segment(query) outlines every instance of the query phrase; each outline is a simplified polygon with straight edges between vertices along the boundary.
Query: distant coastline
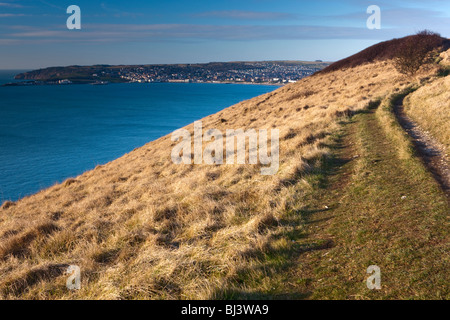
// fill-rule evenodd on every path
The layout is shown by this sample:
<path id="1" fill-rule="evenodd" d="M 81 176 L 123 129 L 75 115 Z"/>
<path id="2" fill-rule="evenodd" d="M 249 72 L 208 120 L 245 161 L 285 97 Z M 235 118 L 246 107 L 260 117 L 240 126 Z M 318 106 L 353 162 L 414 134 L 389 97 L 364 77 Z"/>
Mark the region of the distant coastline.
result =
<path id="1" fill-rule="evenodd" d="M 322 69 L 331 64 L 319 60 L 314 62 L 302 61 L 273 61 L 251 62 L 218 62 L 203 64 L 148 65 L 126 65 L 114 66 L 106 65 L 84 66 L 53 67 L 20 73 L 15 76 L 15 80 L 23 80 L 5 84 L 2 86 L 23 86 L 84 84 L 101 85 L 113 83 L 162 83 L 166 82 L 173 83 L 204 83 L 278 85 L 293 83 Z"/>
<path id="2" fill-rule="evenodd" d="M 216 81 L 192 82 L 187 82 L 183 81 L 177 82 L 166 81 L 156 82 L 158 81 L 141 83 L 135 82 L 116 82 L 112 83 L 105 81 L 98 83 L 94 82 L 90 83 L 78 83 L 74 82 L 66 83 L 58 83 L 51 81 L 36 81 L 32 80 L 30 81 L 25 81 L 11 82 L 0 85 L 0 86 L 7 87 L 33 86 L 50 86 L 52 85 L 57 86 L 78 85 L 82 84 L 99 85 L 105 85 L 121 83 L 127 83 L 150 84 L 163 83 L 172 84 L 176 83 L 185 84 L 227 84 L 250 85 L 261 85 L 274 86 L 281 87 L 290 83 L 257 82 L 259 83 L 251 82 L 232 82 L 226 81 L 222 82 Z"/>

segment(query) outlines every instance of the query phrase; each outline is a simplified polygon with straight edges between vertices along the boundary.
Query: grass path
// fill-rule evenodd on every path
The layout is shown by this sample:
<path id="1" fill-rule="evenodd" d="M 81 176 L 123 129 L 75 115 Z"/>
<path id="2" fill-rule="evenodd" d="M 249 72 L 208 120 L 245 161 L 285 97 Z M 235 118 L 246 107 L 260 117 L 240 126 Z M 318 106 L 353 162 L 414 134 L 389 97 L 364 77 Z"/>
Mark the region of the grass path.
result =
<path id="1" fill-rule="evenodd" d="M 399 122 L 402 127 L 409 135 L 416 149 L 420 155 L 428 169 L 431 171 L 436 179 L 440 184 L 447 196 L 450 197 L 450 162 L 446 154 L 444 145 L 438 142 L 437 140 L 424 130 L 404 112 L 403 99 L 399 99 L 394 107 L 394 111 Z"/>
<path id="2" fill-rule="evenodd" d="M 239 288 L 247 285 L 247 290 L 229 291 L 226 298 L 341 299 L 435 299 L 450 298 L 448 284 L 449 251 L 448 214 L 450 210 L 448 200 L 431 175 L 417 158 L 401 159 L 393 142 L 385 132 L 382 122 L 373 109 L 356 115 L 344 125 L 332 146 L 334 157 L 326 161 L 321 172 L 315 172 L 308 177 L 313 189 L 305 192 L 299 185 L 298 196 L 293 207 L 282 224 L 289 226 L 276 237 L 264 255 L 248 270 L 243 270 Z M 380 266 L 382 289 L 370 290 L 366 287 L 367 269 L 371 265 Z"/>
<path id="3" fill-rule="evenodd" d="M 351 182 L 343 193 L 340 202 L 331 206 L 336 208 L 329 214 L 333 216 L 333 223 L 325 230 L 335 238 L 335 246 L 326 253 L 312 252 L 310 259 L 315 262 L 314 275 L 317 281 L 311 298 L 380 298 L 437 298 L 448 297 L 448 288 L 449 278 L 447 273 L 449 248 L 448 221 L 449 205 L 445 196 L 429 173 L 425 171 L 418 159 L 400 160 L 391 141 L 386 136 L 374 112 L 370 112 L 356 116 L 350 127 L 355 127 L 358 160 L 352 169 L 353 173 Z M 370 265 L 377 265 L 381 268 L 382 278 L 382 289 L 378 291 L 369 291 L 364 283 L 367 277 L 366 270 Z"/>

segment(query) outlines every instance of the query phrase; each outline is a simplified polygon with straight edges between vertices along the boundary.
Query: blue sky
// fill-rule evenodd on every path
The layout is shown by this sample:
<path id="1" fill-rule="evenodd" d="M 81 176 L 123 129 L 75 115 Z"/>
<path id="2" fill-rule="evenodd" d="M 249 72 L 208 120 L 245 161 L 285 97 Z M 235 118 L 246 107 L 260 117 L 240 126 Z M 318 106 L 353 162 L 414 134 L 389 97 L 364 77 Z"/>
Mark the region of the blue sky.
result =
<path id="1" fill-rule="evenodd" d="M 247 60 L 320 60 L 334 61 L 350 55 L 380 41 L 408 35 L 427 28 L 450 38 L 450 0 L 390 0 L 351 0 L 341 1 L 319 0 L 310 1 L 288 0 L 177 0 L 154 1 L 150 0 L 120 1 L 112 0 L 98 1 L 76 0 L 0 0 L 0 69 L 29 69 L 60 65 L 183 63 Z M 69 5 L 77 5 L 81 8 L 82 30 L 68 30 L 66 26 L 67 15 L 66 10 Z M 366 12 L 369 5 L 378 5 L 381 9 L 381 30 L 368 30 L 365 22 L 369 16 Z"/>

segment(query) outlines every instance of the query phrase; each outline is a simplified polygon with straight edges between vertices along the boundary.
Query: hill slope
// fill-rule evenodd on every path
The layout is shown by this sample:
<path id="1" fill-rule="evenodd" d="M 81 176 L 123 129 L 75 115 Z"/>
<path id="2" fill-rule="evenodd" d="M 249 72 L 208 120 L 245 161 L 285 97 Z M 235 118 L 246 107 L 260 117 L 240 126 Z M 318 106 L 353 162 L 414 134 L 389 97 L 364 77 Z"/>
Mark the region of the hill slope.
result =
<path id="1" fill-rule="evenodd" d="M 249 297 L 331 298 L 424 298 L 448 296 L 445 253 L 449 249 L 444 219 L 448 213 L 448 201 L 433 179 L 414 157 L 403 160 L 395 150 L 406 141 L 398 140 L 388 114 L 367 115 L 367 111 L 419 81 L 419 85 L 434 79 L 438 66 L 422 69 L 416 79 L 404 77 L 396 71 L 391 60 L 384 57 L 370 62 L 320 73 L 262 96 L 237 104 L 202 120 L 204 129 L 274 129 L 280 129 L 280 165 L 278 174 L 266 177 L 260 174 L 261 165 L 176 165 L 171 160 L 171 151 L 175 144 L 169 135 L 152 142 L 112 162 L 14 203 L 5 203 L 0 212 L 0 291 L 3 298 L 167 299 Z M 376 294 L 366 289 L 364 281 L 367 266 L 379 263 L 389 275 L 403 275 Z M 81 291 L 68 291 L 65 286 L 67 276 L 63 274 L 68 265 L 79 265 L 82 272 Z M 416 289 L 429 274 L 434 274 L 431 285 Z M 413 192 L 411 200 L 400 204 L 401 192 Z M 414 201 L 415 193 L 421 186 L 428 192 Z M 410 211 L 414 206 L 422 208 L 411 217 Z M 384 156 L 387 160 L 380 169 L 377 164 Z M 410 165 L 415 168 L 411 176 L 407 169 Z M 193 133 L 193 123 L 185 128 Z M 359 159 L 354 165 L 350 159 Z"/>
<path id="2" fill-rule="evenodd" d="M 408 97 L 407 101 L 405 102 L 407 114 L 415 120 L 419 122 L 424 129 L 430 132 L 450 151 L 450 77 L 446 76 L 436 80 L 422 87 Z"/>

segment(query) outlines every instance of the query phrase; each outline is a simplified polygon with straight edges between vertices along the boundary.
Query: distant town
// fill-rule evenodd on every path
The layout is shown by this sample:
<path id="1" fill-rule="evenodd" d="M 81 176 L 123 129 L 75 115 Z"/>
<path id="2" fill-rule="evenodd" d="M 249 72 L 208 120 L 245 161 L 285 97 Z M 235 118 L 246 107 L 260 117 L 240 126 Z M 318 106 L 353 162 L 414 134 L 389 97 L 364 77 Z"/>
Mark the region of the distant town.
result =
<path id="1" fill-rule="evenodd" d="M 18 81 L 7 84 L 16 86 L 25 85 L 54 85 L 85 84 L 102 85 L 112 83 L 144 83 L 167 82 L 198 83 L 234 83 L 269 84 L 281 85 L 295 82 L 320 70 L 330 64 L 319 60 L 313 62 L 295 61 L 235 62 L 196 64 L 150 65 L 115 66 L 104 65 L 86 66 L 52 67 L 28 72 L 17 75 L 14 79 L 26 81 Z"/>
<path id="2" fill-rule="evenodd" d="M 224 70 L 216 70 L 207 67 L 203 68 L 179 68 L 171 66 L 157 66 L 133 68 L 123 68 L 120 72 L 120 77 L 131 82 L 228 82 L 237 83 L 241 82 L 250 83 L 267 83 L 280 84 L 284 83 L 295 82 L 322 69 L 322 66 L 293 63 L 259 62 L 246 63 L 241 66 L 235 66 L 239 68 Z"/>

